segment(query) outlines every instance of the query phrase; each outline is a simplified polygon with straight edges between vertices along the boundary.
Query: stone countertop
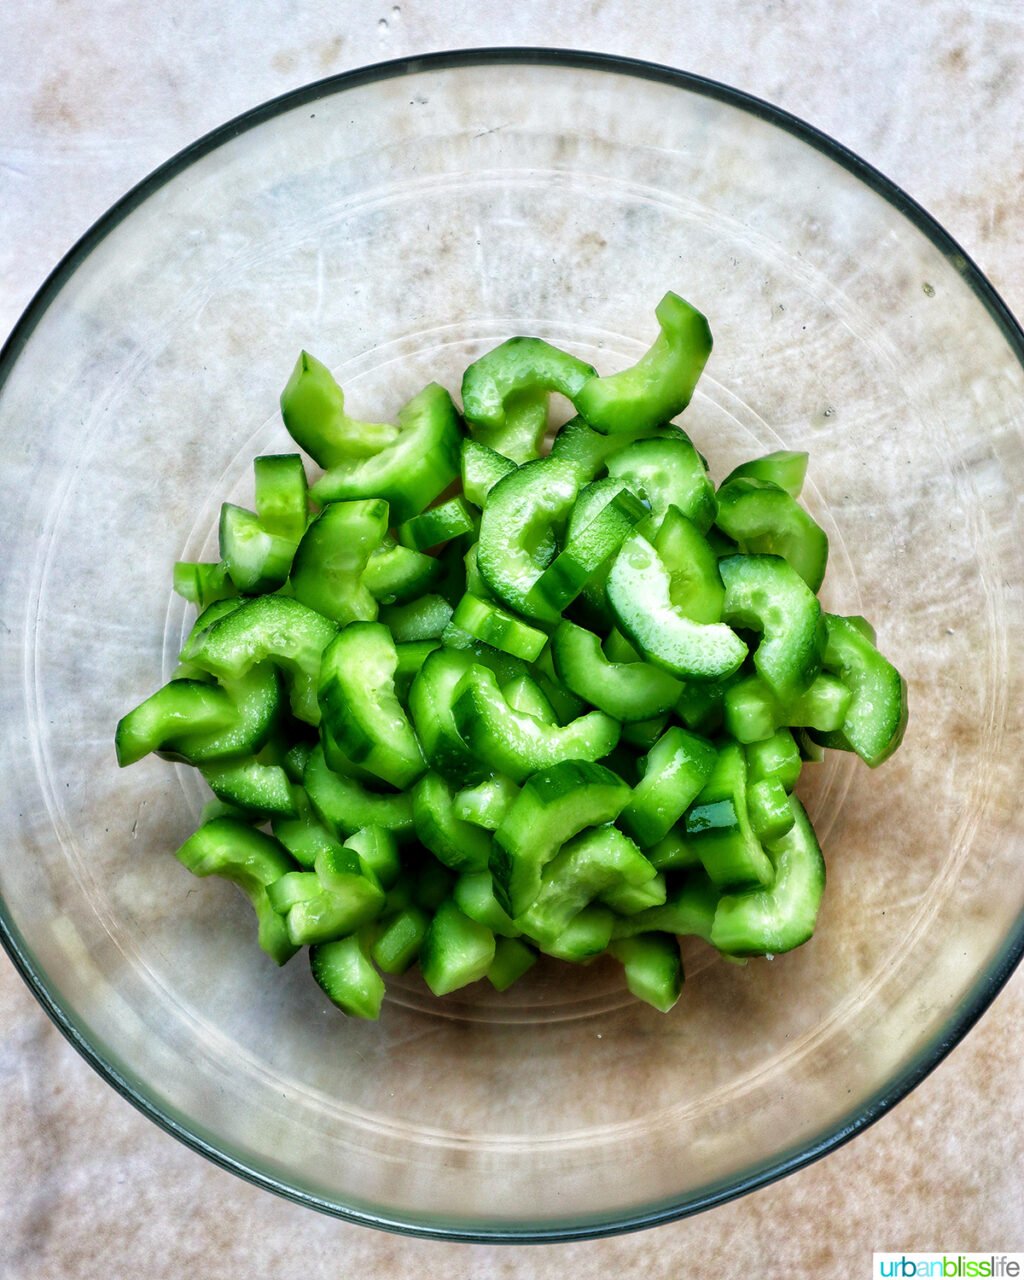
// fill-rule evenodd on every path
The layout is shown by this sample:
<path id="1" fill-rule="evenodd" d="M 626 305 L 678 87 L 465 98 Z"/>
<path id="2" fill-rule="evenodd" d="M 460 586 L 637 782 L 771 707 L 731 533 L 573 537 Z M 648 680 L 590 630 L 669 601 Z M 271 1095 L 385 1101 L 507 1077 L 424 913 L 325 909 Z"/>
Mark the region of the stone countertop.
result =
<path id="1" fill-rule="evenodd" d="M 698 0 L 678 9 L 649 0 L 523 0 L 515 6 L 406 0 L 400 5 L 354 0 L 255 0 L 216 9 L 193 0 L 166 7 L 129 0 L 10 0 L 0 11 L 0 332 L 6 334 L 57 258 L 123 191 L 194 137 L 250 106 L 301 83 L 385 58 L 440 48 L 518 44 L 586 47 L 664 62 L 734 84 L 803 116 L 875 164 L 929 209 L 976 259 L 1016 314 L 1024 317 L 1024 258 L 1017 225 L 1024 179 L 1024 5 L 1012 0 Z M 1018 972 L 966 1040 L 906 1101 L 853 1143 L 779 1184 L 690 1220 L 637 1235 L 590 1243 L 512 1249 L 406 1240 L 334 1221 L 273 1197 L 212 1166 L 154 1127 L 94 1074 L 55 1030 L 4 957 L 0 964 L 0 1126 L 5 1148 L 0 1170 L 0 1276 L 16 1280 L 263 1276 L 309 1280 L 357 1274 L 370 1280 L 411 1273 L 460 1277 L 574 1275 L 867 1275 L 873 1250 L 1001 1251 L 1024 1248 L 1024 1093 L 1021 1082 L 1024 971 Z"/>

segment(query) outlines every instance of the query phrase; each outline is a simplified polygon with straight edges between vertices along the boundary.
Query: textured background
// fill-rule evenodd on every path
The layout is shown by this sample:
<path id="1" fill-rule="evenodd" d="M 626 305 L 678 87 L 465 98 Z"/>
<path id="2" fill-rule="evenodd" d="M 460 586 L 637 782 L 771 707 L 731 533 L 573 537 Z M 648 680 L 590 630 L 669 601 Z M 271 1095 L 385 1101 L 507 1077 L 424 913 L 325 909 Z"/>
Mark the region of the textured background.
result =
<path id="1" fill-rule="evenodd" d="M 658 60 L 735 84 L 799 114 L 862 154 L 919 199 L 980 262 L 1015 313 L 1024 317 L 1024 252 L 1019 243 L 1020 197 L 1024 184 L 1024 4 L 1014 0 L 694 0 L 679 8 L 649 0 L 520 0 L 519 4 L 407 1 L 400 6 L 362 1 L 239 0 L 232 6 L 126 0 L 9 0 L 0 7 L 0 336 L 6 333 L 57 258 L 110 203 L 167 156 L 221 121 L 294 85 L 376 60 L 433 49 L 490 44 L 572 45 Z M 6 1280 L 129 1276 L 155 1280 L 193 1272 L 206 1280 L 246 1275 L 312 1279 L 360 1274 L 370 1280 L 411 1272 L 450 1277 L 580 1275 L 783 1275 L 802 1267 L 824 1277 L 868 1274 L 872 1249 L 1008 1250 L 1024 1248 L 1024 1103 L 1020 1067 L 1024 1013 L 1024 972 L 1019 972 L 967 1040 L 898 1110 L 836 1154 L 782 1183 L 690 1221 L 613 1241 L 504 1250 L 400 1240 L 319 1217 L 247 1186 L 175 1143 L 114 1094 L 63 1042 L 5 960 L 0 962 L 0 1277 Z"/>

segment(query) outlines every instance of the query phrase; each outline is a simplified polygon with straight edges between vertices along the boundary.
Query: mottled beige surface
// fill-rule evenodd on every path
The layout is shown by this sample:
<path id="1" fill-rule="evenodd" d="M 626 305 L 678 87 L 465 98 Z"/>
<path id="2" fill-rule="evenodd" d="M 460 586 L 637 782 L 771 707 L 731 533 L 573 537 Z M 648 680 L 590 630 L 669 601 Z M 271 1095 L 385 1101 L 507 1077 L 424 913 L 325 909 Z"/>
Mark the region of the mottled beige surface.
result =
<path id="1" fill-rule="evenodd" d="M 1024 12 L 1011 3 L 950 4 L 740 3 L 689 5 L 684 21 L 651 4 L 521 5 L 488 22 L 469 4 L 391 7 L 251 4 L 216 25 L 195 6 L 177 6 L 174 18 L 126 4 L 83 6 L 44 1 L 7 4 L 0 13 L 0 329 L 6 330 L 56 257 L 121 191 L 190 138 L 260 99 L 331 71 L 419 49 L 486 43 L 578 44 L 671 62 L 742 86 L 808 117 L 872 160 L 930 208 L 981 262 L 1016 312 L 1024 314 L 1024 256 L 1014 243 L 1024 165 L 1020 73 Z M 834 1156 L 778 1186 L 689 1222 L 608 1243 L 512 1250 L 404 1242 L 316 1217 L 219 1172 L 162 1134 L 113 1094 L 57 1035 L 6 963 L 0 971 L 0 1128 L 6 1140 L 0 1175 L 0 1272 L 4 1277 L 238 1275 L 383 1277 L 415 1270 L 467 1276 L 552 1274 L 742 1274 L 750 1267 L 773 1275 L 816 1263 L 823 1275 L 865 1274 L 873 1248 L 1024 1248 L 1024 1126 L 1019 1067 L 1024 983 L 1018 975 L 964 1045 L 893 1115 Z"/>

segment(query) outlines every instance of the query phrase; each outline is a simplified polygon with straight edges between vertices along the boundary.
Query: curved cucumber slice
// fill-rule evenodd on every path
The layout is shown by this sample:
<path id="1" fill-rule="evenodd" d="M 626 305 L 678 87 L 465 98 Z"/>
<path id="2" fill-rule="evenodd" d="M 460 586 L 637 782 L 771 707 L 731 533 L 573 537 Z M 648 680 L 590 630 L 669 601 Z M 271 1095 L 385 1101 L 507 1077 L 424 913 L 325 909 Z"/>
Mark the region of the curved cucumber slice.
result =
<path id="1" fill-rule="evenodd" d="M 710 742 L 679 727 L 674 727 L 667 730 L 652 746 L 645 762 L 643 776 L 633 791 L 630 801 L 620 816 L 620 822 L 644 850 L 660 843 L 703 789 L 712 773 L 716 759 L 716 749 Z"/>
<path id="2" fill-rule="evenodd" d="M 503 696 L 493 672 L 475 665 L 464 678 L 456 696 L 453 712 L 456 729 L 474 754 L 492 769 L 520 782 L 539 770 L 564 760 L 596 761 L 608 754 L 618 742 L 620 725 L 602 712 L 594 711 L 564 726 L 545 723 L 532 716 L 514 710 Z"/>
<path id="3" fill-rule="evenodd" d="M 239 760 L 214 761 L 200 766 L 200 771 L 217 798 L 244 811 L 260 815 L 262 819 L 277 815 L 288 817 L 297 816 L 296 804 L 292 792 L 292 786 L 284 769 L 279 766 L 263 764 L 253 757 Z"/>
<path id="4" fill-rule="evenodd" d="M 567 519 L 577 494 L 578 480 L 573 466 L 548 457 L 525 464 L 498 482 L 490 492 L 482 515 L 477 555 L 479 572 L 488 588 L 503 603 L 528 617 L 557 622 L 559 611 L 530 594 L 546 567 L 540 558 L 541 549 L 548 546 L 553 526 Z"/>
<path id="5" fill-rule="evenodd" d="M 837 735 L 826 734 L 820 739 L 824 745 L 852 749 L 871 767 L 877 767 L 897 749 L 904 735 L 908 715 L 907 684 L 898 671 L 881 655 L 860 625 L 861 620 L 825 614 L 825 623 L 827 637 L 823 662 L 827 669 L 837 674 L 853 695 Z"/>
<path id="6" fill-rule="evenodd" d="M 683 880 L 670 891 L 664 903 L 616 921 L 615 937 L 631 937 L 639 933 L 664 932 L 680 936 L 697 936 L 709 942 L 720 892 L 702 869 L 695 869 L 688 872 Z"/>
<path id="7" fill-rule="evenodd" d="M 362 582 L 378 602 L 386 604 L 402 602 L 428 592 L 441 577 L 442 565 L 436 558 L 400 545 L 388 536 L 372 551 L 362 574 Z"/>
<path id="8" fill-rule="evenodd" d="M 608 952 L 622 963 L 628 989 L 636 997 L 663 1013 L 669 1012 L 680 998 L 684 977 L 677 939 L 666 933 L 646 933 L 611 941 Z"/>
<path id="9" fill-rule="evenodd" d="M 236 718 L 236 710 L 229 695 L 222 689 L 197 679 L 173 679 L 123 717 L 118 723 L 115 734 L 115 746 L 118 763 L 121 768 L 136 762 L 151 752 L 167 748 L 184 735 L 204 735 L 229 731 Z"/>
<path id="10" fill-rule="evenodd" d="M 385 993 L 385 984 L 370 959 L 367 943 L 367 934 L 361 931 L 348 937 L 314 946 L 310 950 L 310 964 L 313 977 L 332 1003 L 348 1015 L 374 1021 L 379 1017 Z"/>
<path id="11" fill-rule="evenodd" d="M 528 393 L 555 391 L 573 400 L 587 381 L 597 375 L 592 366 L 539 338 L 519 336 L 509 339 L 468 366 L 463 377 L 462 394 L 465 418 L 474 426 L 497 430 L 506 426 L 507 411 L 513 398 Z M 492 440 L 485 441 L 497 449 L 500 443 Z"/>
<path id="12" fill-rule="evenodd" d="M 491 831 L 497 829 L 518 793 L 518 788 L 510 779 L 501 775 L 494 775 L 475 787 L 463 790 L 455 798 L 453 811 L 458 818 Z"/>
<path id="13" fill-rule="evenodd" d="M 487 773 L 486 766 L 474 756 L 458 731 L 452 714 L 456 692 L 463 678 L 475 663 L 472 652 L 443 648 L 431 653 L 414 679 L 409 692 L 409 709 L 424 755 L 431 766 L 449 780 L 465 786 L 481 780 Z"/>
<path id="14" fill-rule="evenodd" d="M 425 509 L 459 474 L 461 431 L 457 415 L 448 391 L 432 382 L 399 412 L 399 435 L 395 441 L 371 457 L 339 463 L 326 472 L 311 488 L 312 498 L 321 503 L 376 497 L 388 501 L 393 524 L 404 522 Z"/>
<path id="15" fill-rule="evenodd" d="M 277 841 L 243 822 L 224 817 L 212 820 L 199 828 L 177 851 L 178 860 L 196 876 L 217 875 L 237 885 L 249 900 L 257 916 L 259 946 L 281 966 L 298 950 L 290 941 L 284 919 L 274 910 L 267 895 L 267 888 L 282 877 L 298 870 L 297 865 Z"/>
<path id="16" fill-rule="evenodd" d="M 490 833 L 479 826 L 459 819 L 454 813 L 454 795 L 451 787 L 439 774 L 431 772 L 423 775 L 413 792 L 413 819 L 417 836 L 442 864 L 457 872 L 485 870 L 488 865 L 492 841 Z"/>
<path id="17" fill-rule="evenodd" d="M 387 533 L 389 517 L 388 504 L 378 499 L 333 503 L 310 523 L 295 553 L 291 576 L 291 585 L 296 599 L 342 625 L 357 620 L 374 620 L 378 613 L 378 602 L 362 580 L 372 554 L 382 543 Z"/>
<path id="18" fill-rule="evenodd" d="M 555 941 L 586 906 L 607 891 L 625 887 L 634 888 L 645 885 L 656 877 L 657 872 L 632 841 L 611 825 L 585 832 L 566 844 L 543 869 L 539 893 L 529 908 L 514 920 L 527 936 L 542 944 Z"/>
<path id="19" fill-rule="evenodd" d="M 462 443 L 461 471 L 464 494 L 470 502 L 482 508 L 490 491 L 498 481 L 516 469 L 516 464 L 503 454 L 478 440 L 467 439 Z"/>
<path id="20" fill-rule="evenodd" d="M 608 600 L 620 628 L 649 661 L 677 676 L 700 680 L 712 680 L 729 675 L 738 669 L 747 653 L 747 647 L 726 624 L 697 624 L 671 602 L 669 573 L 652 544 L 639 533 L 634 533 L 626 542 L 612 566 L 607 585 Z"/>
<path id="21" fill-rule="evenodd" d="M 724 894 L 717 907 L 711 933 L 711 943 L 727 955 L 778 955 L 802 944 L 812 935 L 825 883 L 825 866 L 813 828 L 800 802 L 790 796 L 794 824 L 787 834 L 772 844 L 769 852 L 774 869 L 774 879 L 769 887 L 738 894 Z"/>
<path id="22" fill-rule="evenodd" d="M 685 817 L 685 835 L 692 841 L 707 872 L 716 885 L 727 888 L 752 885 L 763 886 L 772 883 L 773 868 L 751 824 L 748 808 L 748 770 L 744 750 L 739 744 L 727 742 L 719 751 L 709 778 Z"/>
<path id="23" fill-rule="evenodd" d="M 398 435 L 398 428 L 392 425 L 357 421 L 346 414 L 343 390 L 325 365 L 303 350 L 280 397 L 281 411 L 286 429 L 298 445 L 322 467 L 332 467 L 349 459 L 372 456 L 392 443 Z"/>
<path id="24" fill-rule="evenodd" d="M 672 603 L 695 622 L 707 624 L 721 622 L 724 588 L 718 568 L 718 558 L 707 539 L 693 522 L 674 505 L 669 507 L 652 543 L 669 573 L 669 593 Z"/>
<path id="25" fill-rule="evenodd" d="M 584 485 L 580 490 L 569 516 L 565 537 L 567 543 L 578 537 L 617 494 L 623 491 L 622 483 L 611 476 Z M 606 597 L 606 582 L 611 563 L 610 559 L 596 570 L 583 585 L 581 594 L 586 614 L 603 630 L 611 628 L 613 623 Z M 601 436 L 583 427 L 595 440 L 602 441 L 606 446 L 617 443 L 621 438 Z"/>
<path id="26" fill-rule="evenodd" d="M 708 476 L 701 456 L 683 432 L 676 432 L 672 438 L 658 438 L 639 441 L 610 456 L 607 463 L 609 475 L 628 486 L 631 491 L 645 500 L 657 521 L 662 520 L 672 505 L 693 522 L 701 533 L 705 533 L 714 522 L 717 508 L 714 488 Z"/>
<path id="27" fill-rule="evenodd" d="M 749 479 L 784 489 L 794 498 L 800 498 L 810 457 L 806 452 L 779 450 L 742 463 L 732 470 L 722 484 L 726 485 L 735 479 Z"/>
<path id="28" fill-rule="evenodd" d="M 396 648 L 388 629 L 381 623 L 355 622 L 344 628 L 326 649 L 322 659 L 318 695 L 323 722 L 346 757 L 396 788 L 409 787 L 427 767 L 417 739 L 395 692 L 394 680 L 398 664 Z"/>
<path id="29" fill-rule="evenodd" d="M 476 514 L 464 497 L 455 497 L 406 521 L 397 530 L 399 541 L 410 549 L 424 551 L 473 531 L 476 521 Z"/>
<path id="30" fill-rule="evenodd" d="M 505 910 L 514 917 L 528 910 L 540 892 L 542 871 L 566 841 L 589 827 L 611 822 L 617 817 L 629 799 L 629 787 L 619 776 L 602 766 L 577 760 L 567 760 L 535 773 L 523 787 L 495 834 L 495 845 L 491 859 L 495 893 Z"/>
<path id="31" fill-rule="evenodd" d="M 535 661 L 547 642 L 547 635 L 496 605 L 467 591 L 458 605 L 451 620 L 453 624 L 475 638 L 513 656 L 528 661 Z"/>
<path id="32" fill-rule="evenodd" d="M 318 746 L 309 754 L 303 781 L 312 809 L 332 834 L 348 837 L 366 827 L 377 826 L 393 832 L 400 837 L 410 834 L 413 829 L 412 800 L 408 793 L 372 793 L 354 779 L 341 777 L 327 767 L 322 747 Z"/>
<path id="33" fill-rule="evenodd" d="M 221 557 L 231 581 L 239 591 L 253 594 L 268 592 L 280 587 L 287 579 L 296 547 L 296 540 L 267 531 L 255 513 L 230 503 L 223 503 L 221 510 L 219 528 L 219 545 Z"/>
<path id="34" fill-rule="evenodd" d="M 719 508 L 716 522 L 719 528 L 737 543 L 741 552 L 782 556 L 798 573 L 815 593 L 824 579 L 828 556 L 828 538 L 824 531 L 801 505 L 784 489 L 759 483 L 753 480 L 740 478 L 726 483 L 718 491 Z"/>
<path id="35" fill-rule="evenodd" d="M 497 935 L 508 938 L 519 937 L 521 932 L 499 903 L 494 893 L 492 873 L 488 870 L 477 872 L 466 872 L 460 875 L 452 890 L 455 903 L 466 916 L 488 927 Z"/>
<path id="36" fill-rule="evenodd" d="M 529 598 L 545 617 L 552 611 L 560 614 L 595 578 L 599 577 L 635 526 L 648 516 L 648 511 L 639 499 L 624 488 L 611 496 L 609 501 L 577 533 L 570 533 L 565 545 L 533 586 Z"/>
<path id="37" fill-rule="evenodd" d="M 786 703 L 806 690 L 819 672 L 825 643 L 825 627 L 820 604 L 814 594 L 794 569 L 781 557 L 762 555 L 738 555 L 723 558 L 718 564 L 727 590 L 722 614 L 729 623 L 762 632 L 762 638 L 754 654 L 754 667 L 776 696 Z"/>
<path id="38" fill-rule="evenodd" d="M 555 940 L 545 941 L 539 948 L 545 954 L 570 963 L 586 963 L 605 951 L 612 939 L 616 917 L 610 908 L 592 902 L 577 914 L 563 932 Z"/>
<path id="39" fill-rule="evenodd" d="M 568 622 L 563 622 L 551 636 L 551 652 L 558 676 L 572 693 L 623 723 L 648 720 L 670 710 L 680 698 L 681 686 L 677 680 L 660 669 L 645 662 L 612 662 L 604 655 L 598 635 Z"/>
<path id="40" fill-rule="evenodd" d="M 712 349 L 711 331 L 705 316 L 676 294 L 668 291 L 659 303 L 655 312 L 661 331 L 650 348 L 634 366 L 608 377 L 590 379 L 575 398 L 575 407 L 592 427 L 606 433 L 640 429 L 668 421 L 687 406 Z"/>
<path id="41" fill-rule="evenodd" d="M 175 738 L 167 744 L 164 754 L 194 764 L 256 753 L 267 743 L 283 703 L 280 678 L 272 663 L 261 663 L 236 680 L 226 682 L 224 688 L 234 707 L 233 723 L 219 733 L 188 733 Z"/>
<path id="42" fill-rule="evenodd" d="M 527 390 L 510 394 L 504 402 L 504 421 L 498 428 L 472 424 L 476 441 L 514 465 L 538 458 L 548 422 L 548 395 L 546 391 Z"/>
<path id="43" fill-rule="evenodd" d="M 308 520 L 308 484 L 301 456 L 294 454 L 261 455 L 254 460 L 254 493 L 256 512 L 261 524 L 269 533 L 276 534 L 297 544 L 305 530 Z"/>
<path id="44" fill-rule="evenodd" d="M 290 675 L 292 710 L 297 717 L 311 724 L 319 724 L 316 690 L 322 652 L 337 633 L 337 625 L 318 612 L 289 597 L 272 595 L 251 600 L 220 618 L 186 645 L 188 660 L 223 680 L 237 679 L 259 662 L 269 660 Z"/>
<path id="45" fill-rule="evenodd" d="M 449 898 L 439 906 L 429 927 L 420 952 L 419 962 L 424 979 L 433 993 L 439 997 L 485 977 L 495 957 L 495 937 L 490 929 L 464 915 Z"/>

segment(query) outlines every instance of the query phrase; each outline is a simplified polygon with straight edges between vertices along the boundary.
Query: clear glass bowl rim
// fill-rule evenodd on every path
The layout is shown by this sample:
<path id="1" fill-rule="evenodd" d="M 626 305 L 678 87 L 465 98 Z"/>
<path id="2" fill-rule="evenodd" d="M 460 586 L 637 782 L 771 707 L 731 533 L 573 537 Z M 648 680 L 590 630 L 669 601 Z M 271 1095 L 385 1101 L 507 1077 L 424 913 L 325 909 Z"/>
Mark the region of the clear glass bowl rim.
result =
<path id="1" fill-rule="evenodd" d="M 605 72 L 661 83 L 731 105 L 786 132 L 833 160 L 883 198 L 944 254 L 954 258 L 963 277 L 1024 368 L 1024 331 L 983 272 L 951 235 L 922 206 L 885 175 L 829 135 L 779 107 L 722 82 L 660 64 L 600 52 L 540 47 L 499 47 L 443 51 L 380 62 L 314 81 L 264 102 L 213 129 L 163 163 L 113 204 L 64 255 L 35 294 L 0 350 L 0 391 L 39 321 L 81 263 L 138 206 L 197 160 L 244 132 L 297 107 L 368 84 L 424 72 L 486 66 L 525 65 Z M 940 1033 L 866 1102 L 798 1150 L 725 1185 L 694 1194 L 657 1210 L 582 1226 L 513 1230 L 471 1230 L 407 1223 L 317 1197 L 228 1156 L 175 1119 L 130 1084 L 83 1035 L 31 959 L 5 903 L 0 898 L 0 939 L 14 966 L 54 1024 L 97 1073 L 150 1120 L 210 1161 L 254 1184 L 290 1200 L 343 1219 L 405 1235 L 483 1243 L 534 1243 L 580 1240 L 639 1230 L 699 1213 L 767 1185 L 827 1155 L 873 1124 L 921 1083 L 964 1038 L 998 994 L 1024 956 L 1024 913 L 1020 916 L 991 965 L 979 975 L 968 997 Z"/>

